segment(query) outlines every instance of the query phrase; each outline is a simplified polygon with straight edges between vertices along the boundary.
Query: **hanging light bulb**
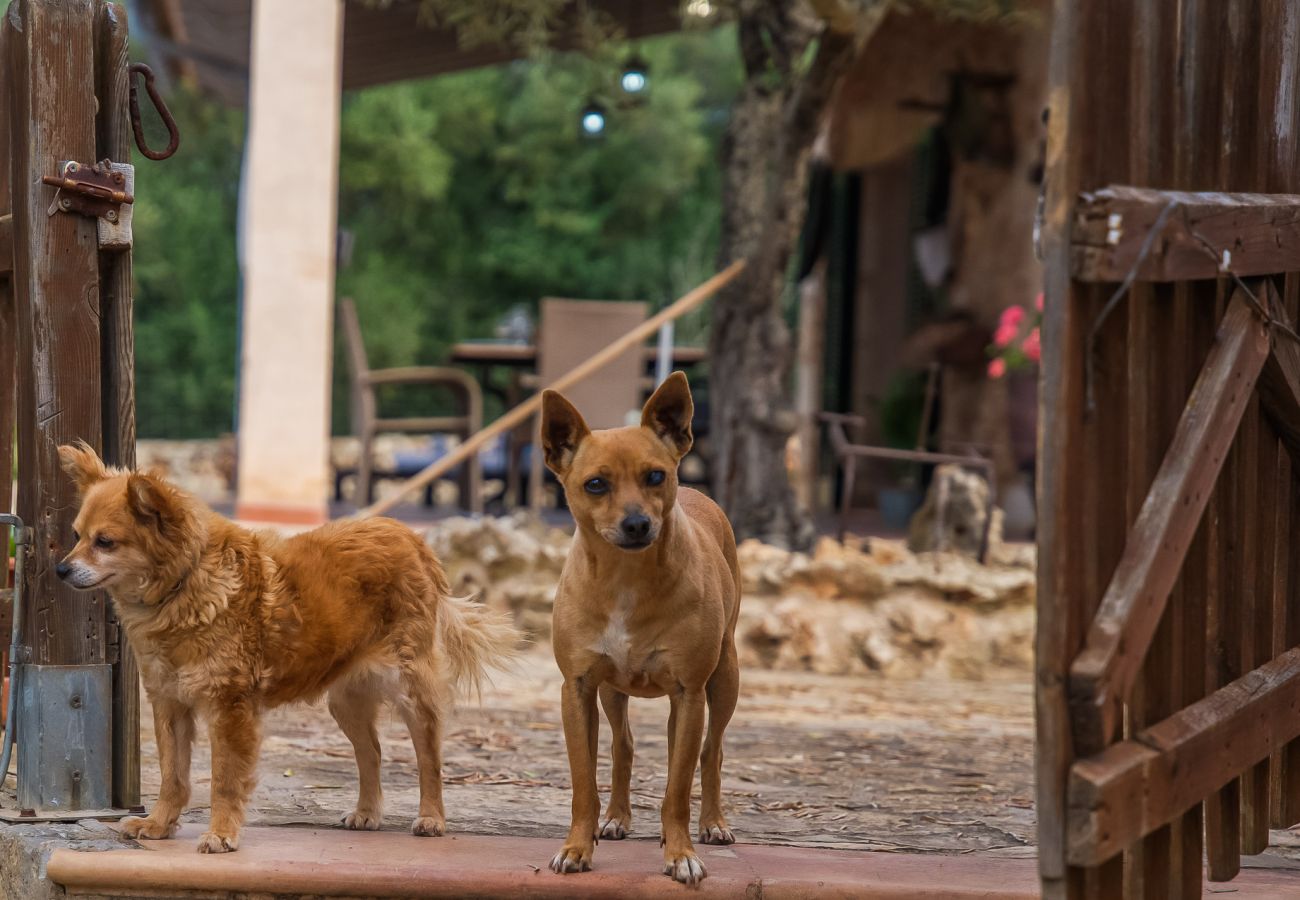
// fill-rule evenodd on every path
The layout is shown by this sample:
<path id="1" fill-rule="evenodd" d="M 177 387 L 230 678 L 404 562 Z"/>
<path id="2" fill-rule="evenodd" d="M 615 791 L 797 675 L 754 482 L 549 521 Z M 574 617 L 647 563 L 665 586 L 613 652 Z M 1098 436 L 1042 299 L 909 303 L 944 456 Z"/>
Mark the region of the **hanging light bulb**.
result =
<path id="1" fill-rule="evenodd" d="M 625 61 L 620 79 L 620 85 L 625 93 L 634 95 L 643 93 L 649 86 L 648 75 L 649 67 L 645 60 L 634 54 Z"/>
<path id="2" fill-rule="evenodd" d="M 588 138 L 596 138 L 603 135 L 606 125 L 606 115 L 604 107 L 593 100 L 589 100 L 580 113 L 579 122 L 581 133 Z"/>

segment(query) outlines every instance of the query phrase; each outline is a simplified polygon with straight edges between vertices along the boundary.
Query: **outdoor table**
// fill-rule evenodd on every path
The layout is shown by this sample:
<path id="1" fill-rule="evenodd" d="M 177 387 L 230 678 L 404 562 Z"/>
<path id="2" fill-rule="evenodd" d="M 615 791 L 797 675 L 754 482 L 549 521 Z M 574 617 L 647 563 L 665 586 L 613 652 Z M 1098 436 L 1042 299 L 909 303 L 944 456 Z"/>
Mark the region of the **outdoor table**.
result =
<path id="1" fill-rule="evenodd" d="M 529 371 L 537 371 L 537 348 L 535 344 L 501 339 L 479 339 L 455 343 L 451 349 L 450 362 L 473 367 L 479 372 L 478 379 L 485 393 L 498 397 L 507 410 L 519 403 L 528 392 L 521 381 Z M 695 346 L 673 346 L 673 368 L 690 368 L 706 359 L 706 348 Z M 520 482 L 519 461 L 514 452 L 507 451 L 506 497 L 518 495 Z M 647 371 L 653 372 L 658 356 L 658 346 L 646 345 L 643 349 Z M 492 383 L 490 371 L 498 367 L 512 370 L 504 388 Z M 512 442 L 527 443 L 534 427 L 531 423 L 522 426 L 512 435 Z"/>

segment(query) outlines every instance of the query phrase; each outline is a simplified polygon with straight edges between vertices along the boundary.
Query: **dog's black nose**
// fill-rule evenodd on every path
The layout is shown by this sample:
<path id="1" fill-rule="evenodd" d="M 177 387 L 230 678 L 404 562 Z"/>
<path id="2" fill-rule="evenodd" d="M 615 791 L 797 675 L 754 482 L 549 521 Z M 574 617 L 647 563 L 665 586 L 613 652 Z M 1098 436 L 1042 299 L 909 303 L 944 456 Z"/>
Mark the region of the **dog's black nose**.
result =
<path id="1" fill-rule="evenodd" d="M 645 541 L 649 535 L 652 522 L 647 515 L 636 513 L 627 516 L 621 521 L 620 528 L 624 538 L 630 541 Z"/>
<path id="2" fill-rule="evenodd" d="M 71 566 L 65 562 L 59 562 L 55 567 L 56 575 L 61 579 L 66 579 L 71 571 Z"/>

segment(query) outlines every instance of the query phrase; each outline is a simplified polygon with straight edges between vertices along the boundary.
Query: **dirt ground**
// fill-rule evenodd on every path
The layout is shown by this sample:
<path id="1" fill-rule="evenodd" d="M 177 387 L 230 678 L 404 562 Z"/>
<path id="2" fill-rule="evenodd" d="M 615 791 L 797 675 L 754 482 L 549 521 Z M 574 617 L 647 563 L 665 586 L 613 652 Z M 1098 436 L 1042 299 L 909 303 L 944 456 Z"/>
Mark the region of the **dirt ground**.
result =
<path id="1" fill-rule="evenodd" d="M 982 681 L 901 681 L 873 677 L 745 670 L 739 707 L 727 734 L 724 791 L 731 823 L 741 841 L 852 849 L 1032 855 L 1032 694 L 1029 678 Z M 446 736 L 444 776 L 449 829 L 461 832 L 563 837 L 568 825 L 568 774 L 559 713 L 559 675 L 547 649 L 529 652 L 516 676 L 500 677 L 478 706 L 470 702 L 457 710 Z M 357 787 L 351 748 L 322 705 L 278 709 L 268 716 L 257 790 L 250 807 L 250 824 L 332 824 L 351 808 Z M 633 838 L 656 839 L 658 807 L 666 783 L 666 700 L 633 700 L 630 708 L 638 748 L 633 777 Z M 400 719 L 386 714 L 381 723 L 386 804 L 385 829 L 405 830 L 417 807 L 414 753 Z M 184 821 L 205 820 L 211 783 L 206 735 L 195 752 L 193 801 Z M 157 795 L 159 776 L 150 713 L 145 709 L 143 774 L 146 803 Z M 602 720 L 600 785 L 609 788 L 608 729 Z"/>

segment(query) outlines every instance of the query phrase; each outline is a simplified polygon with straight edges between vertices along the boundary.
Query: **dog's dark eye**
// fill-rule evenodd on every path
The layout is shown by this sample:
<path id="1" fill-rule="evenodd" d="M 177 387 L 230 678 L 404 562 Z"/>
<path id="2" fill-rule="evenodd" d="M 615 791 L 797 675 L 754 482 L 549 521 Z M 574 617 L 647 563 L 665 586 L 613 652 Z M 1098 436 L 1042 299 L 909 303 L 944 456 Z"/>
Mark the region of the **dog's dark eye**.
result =
<path id="1" fill-rule="evenodd" d="M 115 543 L 112 539 L 103 535 L 101 535 L 95 538 L 95 546 L 101 549 L 111 549 Z"/>
<path id="2" fill-rule="evenodd" d="M 584 488 L 588 494 L 599 495 L 606 493 L 609 489 L 608 482 L 602 478 L 596 477 L 587 480 L 584 484 Z"/>
<path id="3" fill-rule="evenodd" d="M 81 538 L 79 533 L 75 529 L 72 531 L 72 535 L 74 542 L 79 542 Z"/>
<path id="4" fill-rule="evenodd" d="M 662 485 L 666 477 L 666 473 L 662 470 L 651 470 L 646 476 L 645 481 L 648 486 L 655 487 Z"/>

